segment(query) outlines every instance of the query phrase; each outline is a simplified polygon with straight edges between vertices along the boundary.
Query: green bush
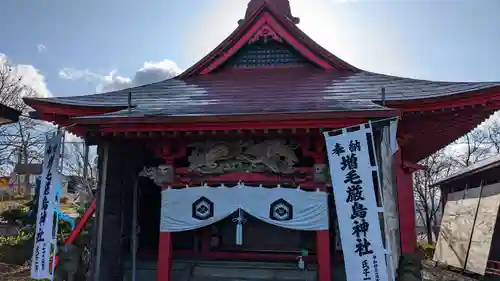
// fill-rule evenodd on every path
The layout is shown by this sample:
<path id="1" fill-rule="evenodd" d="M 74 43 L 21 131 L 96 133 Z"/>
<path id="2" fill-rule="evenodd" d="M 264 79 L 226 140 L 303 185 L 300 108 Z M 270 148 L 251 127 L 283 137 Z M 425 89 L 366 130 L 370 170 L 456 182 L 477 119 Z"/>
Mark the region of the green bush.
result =
<path id="1" fill-rule="evenodd" d="M 31 258 L 33 249 L 34 232 L 19 232 L 18 235 L 12 236 L 0 236 L 0 262 L 4 262 L 4 263 L 21 265 Z"/>
<path id="2" fill-rule="evenodd" d="M 424 254 L 424 259 L 427 260 L 432 260 L 435 250 L 435 244 L 424 243 L 420 243 L 418 246 L 420 251 Z"/>
<path id="3" fill-rule="evenodd" d="M 10 224 L 15 224 L 20 223 L 23 225 L 27 224 L 31 222 L 34 222 L 34 219 L 29 217 L 28 215 L 29 211 L 29 207 L 25 206 L 18 206 L 18 207 L 11 209 L 5 211 L 0 214 L 0 218 L 1 217 Z"/>
<path id="4" fill-rule="evenodd" d="M 13 246 L 21 244 L 26 241 L 32 239 L 34 235 L 34 233 L 30 232 L 19 232 L 17 235 L 13 236 L 0 236 L 0 247 L 7 246 Z"/>

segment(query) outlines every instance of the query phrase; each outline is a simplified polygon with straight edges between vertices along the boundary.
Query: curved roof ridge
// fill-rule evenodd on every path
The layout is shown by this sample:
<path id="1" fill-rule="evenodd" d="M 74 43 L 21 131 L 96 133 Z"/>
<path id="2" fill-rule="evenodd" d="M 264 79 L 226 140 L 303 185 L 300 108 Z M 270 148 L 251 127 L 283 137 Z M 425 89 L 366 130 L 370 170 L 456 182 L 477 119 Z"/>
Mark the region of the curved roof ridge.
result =
<path id="1" fill-rule="evenodd" d="M 179 75 L 171 78 L 166 79 L 156 82 L 113 91 L 83 95 L 63 97 L 54 97 L 48 98 L 28 97 L 23 100 L 28 100 L 39 101 L 47 103 L 54 103 L 72 105 L 72 101 L 81 100 L 89 100 L 95 98 L 102 98 L 116 94 L 120 95 L 124 94 L 128 95 L 129 91 L 133 94 L 140 94 L 146 92 L 152 88 L 156 90 L 155 86 L 166 84 L 170 81 L 179 81 L 187 82 L 191 80 L 196 80 L 196 76 L 192 77 L 181 78 Z M 493 82 L 489 81 L 481 82 L 465 82 L 443 81 L 414 78 L 385 74 L 364 70 L 360 70 L 356 76 L 367 75 L 374 77 L 380 78 L 384 77 L 388 79 L 384 82 L 388 87 L 396 85 L 403 80 L 409 82 L 440 84 L 439 87 L 449 87 L 473 85 L 478 86 L 474 89 L 476 90 L 493 87 L 500 86 L 500 82 Z M 104 106 L 109 107 L 110 105 L 119 107 L 128 105 L 127 99 L 120 103 L 115 99 L 110 101 L 110 103 L 104 103 L 98 99 L 96 99 L 95 104 L 89 103 L 88 106 L 93 106 L 100 107 Z M 257 71 L 272 72 L 276 71 L 277 72 L 283 71 L 283 69 L 276 68 L 278 69 L 252 69 L 232 70 L 231 73 L 249 73 Z M 211 73 L 210 76 L 214 75 L 219 76 L 223 73 Z M 418 89 L 425 91 L 422 87 Z M 167 87 L 173 85 L 164 85 Z M 456 93 L 460 93 L 463 91 L 458 91 Z M 340 70 L 332 70 L 337 72 Z M 210 78 L 206 76 L 202 78 Z"/>
<path id="2" fill-rule="evenodd" d="M 424 82 L 443 83 L 463 84 L 470 83 L 480 83 L 485 84 L 500 85 L 500 81 L 461 81 L 441 80 L 434 80 L 422 78 L 417 78 L 401 76 L 396 75 L 386 74 L 376 72 L 360 69 L 359 70 L 366 73 L 380 76 L 384 76 L 392 78 L 404 79 L 418 81 Z"/>
<path id="3" fill-rule="evenodd" d="M 386 101 L 409 101 L 444 97 L 498 87 L 500 90 L 500 83 L 490 82 L 442 82 L 393 76 L 366 71 L 353 72 L 337 71 L 309 71 L 305 68 L 296 68 L 285 71 L 279 69 L 250 69 L 234 72 L 230 76 L 223 72 L 183 78 L 175 77 L 149 84 L 108 92 L 89 95 L 43 99 L 37 98 L 25 98 L 28 104 L 39 102 L 72 106 L 93 107 L 119 107 L 128 106 L 128 95 L 132 92 L 132 105 L 141 104 L 145 106 L 178 101 L 194 100 L 198 101 L 209 100 L 216 106 L 213 100 L 221 100 L 223 105 L 231 100 L 237 101 L 243 99 L 246 95 L 248 100 L 273 98 L 278 93 L 282 98 L 281 102 L 288 101 L 292 103 L 297 99 L 316 104 L 321 100 L 326 103 L 330 100 L 342 98 L 354 100 L 359 99 L 377 101 L 381 98 L 381 89 L 386 88 Z"/>

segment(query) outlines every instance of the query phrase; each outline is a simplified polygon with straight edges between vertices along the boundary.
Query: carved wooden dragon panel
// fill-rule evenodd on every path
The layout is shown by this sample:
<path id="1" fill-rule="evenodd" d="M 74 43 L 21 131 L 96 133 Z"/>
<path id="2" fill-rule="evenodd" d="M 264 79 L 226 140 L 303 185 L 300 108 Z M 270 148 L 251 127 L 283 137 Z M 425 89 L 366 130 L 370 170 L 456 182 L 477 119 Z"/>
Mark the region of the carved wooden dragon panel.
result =
<path id="1" fill-rule="evenodd" d="M 295 145 L 288 144 L 285 140 L 277 139 L 272 139 L 259 142 L 247 141 L 236 141 L 232 142 L 220 141 L 211 141 L 195 143 L 189 145 L 193 148 L 191 153 L 188 157 L 189 165 L 189 171 L 198 172 L 202 174 L 218 174 L 241 171 L 250 172 L 271 172 L 279 174 L 290 174 L 294 172 L 293 166 L 299 161 L 294 151 Z"/>

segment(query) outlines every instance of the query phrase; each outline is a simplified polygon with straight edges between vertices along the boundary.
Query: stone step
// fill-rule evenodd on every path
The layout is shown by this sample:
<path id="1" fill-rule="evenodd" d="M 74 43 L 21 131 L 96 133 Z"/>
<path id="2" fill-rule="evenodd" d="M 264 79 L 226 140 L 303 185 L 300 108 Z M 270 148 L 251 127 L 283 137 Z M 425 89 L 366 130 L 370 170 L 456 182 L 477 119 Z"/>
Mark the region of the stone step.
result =
<path id="1" fill-rule="evenodd" d="M 301 280 L 316 281 L 316 268 L 307 270 L 309 271 L 304 271 L 297 268 L 296 263 L 282 263 L 260 262 L 253 262 L 231 261 L 225 262 L 215 261 L 202 262 L 198 262 L 193 268 L 190 281 L 213 281 L 217 280 L 224 281 L 252 281 L 256 280 L 263 281 Z"/>
<path id="2" fill-rule="evenodd" d="M 210 261 L 206 260 L 198 261 L 184 261 L 180 260 L 178 261 L 174 261 L 174 267 L 177 263 L 178 267 L 186 262 L 190 262 L 190 263 L 194 262 L 199 267 L 212 267 L 235 268 L 251 268 L 274 269 L 281 269 L 298 270 L 297 266 L 297 262 L 293 261 L 289 262 L 269 262 L 247 261 Z M 316 270 L 317 268 L 316 264 L 308 264 L 308 270 Z"/>
<path id="3" fill-rule="evenodd" d="M 307 271 L 303 271 L 297 268 L 296 262 L 263 262 L 241 261 L 214 261 L 174 260 L 172 267 L 172 280 L 179 281 L 293 281 L 297 280 L 316 281 L 316 265 L 310 265 Z M 156 280 L 156 264 L 151 262 L 137 262 L 137 281 Z M 131 281 L 131 273 L 130 264 L 127 263 L 124 280 Z"/>
<path id="4" fill-rule="evenodd" d="M 281 281 L 284 279 L 258 279 L 250 277 L 242 278 L 229 278 L 211 277 L 194 277 L 188 281 Z M 295 280 L 308 281 L 314 281 L 317 279 L 305 279 L 306 277 L 303 279 L 297 279 Z"/>
<path id="5" fill-rule="evenodd" d="M 288 272 L 272 270 L 247 270 L 249 271 L 241 270 L 223 271 L 215 269 L 209 274 L 205 274 L 199 275 L 200 272 L 194 272 L 188 281 L 207 281 L 211 280 L 230 281 L 258 281 L 288 281 L 301 280 L 315 281 L 317 280 L 316 273 L 311 271 L 301 272 Z"/>

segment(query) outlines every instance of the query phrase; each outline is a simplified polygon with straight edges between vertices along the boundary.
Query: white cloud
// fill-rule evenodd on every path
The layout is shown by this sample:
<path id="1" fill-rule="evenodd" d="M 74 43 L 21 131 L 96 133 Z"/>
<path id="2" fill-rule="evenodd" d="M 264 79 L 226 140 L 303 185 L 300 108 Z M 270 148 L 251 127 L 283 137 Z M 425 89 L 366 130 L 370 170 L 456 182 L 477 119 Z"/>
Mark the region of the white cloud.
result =
<path id="1" fill-rule="evenodd" d="M 113 70 L 108 75 L 101 77 L 101 83 L 97 87 L 97 92 L 108 92 L 110 91 L 124 89 L 129 87 L 147 84 L 147 83 L 140 84 L 134 82 L 134 78 L 130 78 L 117 75 L 117 71 Z M 157 82 L 171 77 L 164 76 L 159 79 L 151 82 Z M 136 74 L 137 76 L 137 71 Z"/>
<path id="2" fill-rule="evenodd" d="M 72 68 L 64 68 L 59 71 L 59 76 L 64 79 L 70 80 L 85 79 L 89 81 L 100 80 L 103 76 L 92 72 L 88 70 L 80 70 Z"/>
<path id="3" fill-rule="evenodd" d="M 108 75 L 101 74 L 85 69 L 85 70 L 70 68 L 64 68 L 59 71 L 59 77 L 63 79 L 72 80 L 76 80 L 83 79 L 87 81 L 96 83 L 96 92 L 105 92 L 122 89 L 130 87 L 148 84 L 174 77 L 182 71 L 175 62 L 165 59 L 165 60 L 157 62 L 148 61 L 144 62 L 143 66 L 136 71 L 133 77 L 126 77 L 118 74 L 117 70 L 111 71 Z"/>
<path id="4" fill-rule="evenodd" d="M 40 53 L 44 52 L 48 49 L 47 48 L 44 44 L 40 43 L 36 45 L 37 51 Z"/>
<path id="5" fill-rule="evenodd" d="M 10 64 L 13 77 L 21 78 L 21 83 L 29 87 L 35 91 L 37 96 L 43 97 L 47 97 L 52 96 L 46 85 L 44 75 L 40 73 L 40 71 L 32 65 L 24 64 L 15 64 L 10 62 L 5 54 L 0 53 L 0 65 L 4 63 Z"/>

